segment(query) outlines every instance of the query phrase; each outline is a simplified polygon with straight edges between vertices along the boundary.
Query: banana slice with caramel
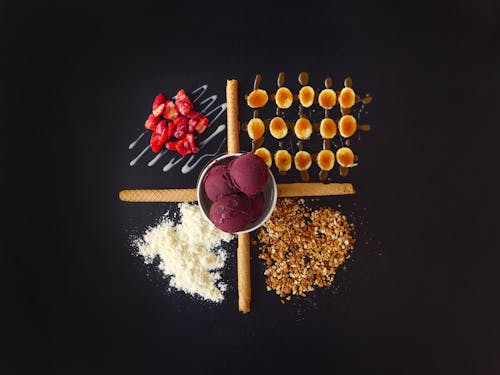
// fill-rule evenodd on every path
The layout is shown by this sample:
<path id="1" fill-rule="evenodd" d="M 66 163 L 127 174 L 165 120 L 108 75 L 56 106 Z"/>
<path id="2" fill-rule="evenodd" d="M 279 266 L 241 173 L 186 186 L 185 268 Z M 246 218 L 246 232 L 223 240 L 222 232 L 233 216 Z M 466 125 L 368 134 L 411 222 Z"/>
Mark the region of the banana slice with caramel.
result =
<path id="1" fill-rule="evenodd" d="M 309 139 L 313 131 L 312 125 L 310 121 L 306 118 L 304 117 L 300 117 L 296 122 L 294 128 L 295 135 L 301 140 L 305 140 Z"/>
<path id="2" fill-rule="evenodd" d="M 293 95 L 291 91 L 288 88 L 284 87 L 280 87 L 276 92 L 275 97 L 275 101 L 277 106 L 282 109 L 286 109 L 290 107 L 293 103 Z"/>
<path id="3" fill-rule="evenodd" d="M 254 151 L 254 154 L 261 158 L 269 168 L 271 167 L 272 163 L 272 157 L 270 152 L 268 149 L 264 147 L 260 147 Z"/>
<path id="4" fill-rule="evenodd" d="M 279 150 L 275 153 L 274 158 L 274 160 L 275 164 L 279 170 L 280 171 L 286 171 L 290 170 L 292 163 L 292 157 L 290 153 L 288 151 L 284 150 Z"/>
<path id="5" fill-rule="evenodd" d="M 339 132 L 342 137 L 346 138 L 350 137 L 356 132 L 357 128 L 357 122 L 355 117 L 351 115 L 343 115 L 339 121 L 338 126 Z"/>
<path id="6" fill-rule="evenodd" d="M 330 139 L 334 137 L 337 133 L 337 126 L 332 118 L 323 118 L 320 124 L 320 135 L 325 139 Z"/>
<path id="7" fill-rule="evenodd" d="M 338 101 L 341 107 L 344 108 L 350 108 L 355 104 L 355 100 L 356 98 L 355 93 L 353 89 L 349 87 L 344 87 L 341 91 L 339 95 Z"/>
<path id="8" fill-rule="evenodd" d="M 305 171 L 309 169 L 312 163 L 312 158 L 309 152 L 305 151 L 300 151 L 295 154 L 294 161 L 295 166 L 298 171 Z"/>
<path id="9" fill-rule="evenodd" d="M 283 118 L 279 117 L 275 117 L 270 121 L 269 128 L 270 132 L 273 137 L 277 139 L 281 139 L 285 137 L 287 135 L 288 131 L 288 127 Z"/>
<path id="10" fill-rule="evenodd" d="M 337 150 L 336 155 L 336 159 L 339 164 L 343 167 L 349 167 L 353 165 L 355 159 L 354 154 L 350 148 L 348 147 L 342 147 Z"/>
<path id="11" fill-rule="evenodd" d="M 332 169 L 334 165 L 335 161 L 335 157 L 334 153 L 330 150 L 321 150 L 317 155 L 317 163 L 320 168 L 325 171 L 328 171 Z"/>
<path id="12" fill-rule="evenodd" d="M 268 95 L 266 91 L 262 89 L 255 89 L 248 95 L 247 99 L 247 103 L 249 107 L 254 108 L 259 108 L 263 107 L 267 104 L 268 100 Z"/>
<path id="13" fill-rule="evenodd" d="M 315 93 L 314 89 L 310 86 L 303 86 L 300 90 L 298 96 L 300 102 L 302 106 L 307 108 L 311 106 L 312 105 L 314 101 Z"/>
<path id="14" fill-rule="evenodd" d="M 323 89 L 318 96 L 318 101 L 320 106 L 325 109 L 331 109 L 336 103 L 337 96 L 336 95 L 335 91 L 331 89 Z"/>
<path id="15" fill-rule="evenodd" d="M 259 118 L 253 118 L 248 122 L 247 129 L 249 137 L 253 140 L 255 140 L 260 139 L 263 135 L 265 131 L 265 126 L 263 121 Z"/>

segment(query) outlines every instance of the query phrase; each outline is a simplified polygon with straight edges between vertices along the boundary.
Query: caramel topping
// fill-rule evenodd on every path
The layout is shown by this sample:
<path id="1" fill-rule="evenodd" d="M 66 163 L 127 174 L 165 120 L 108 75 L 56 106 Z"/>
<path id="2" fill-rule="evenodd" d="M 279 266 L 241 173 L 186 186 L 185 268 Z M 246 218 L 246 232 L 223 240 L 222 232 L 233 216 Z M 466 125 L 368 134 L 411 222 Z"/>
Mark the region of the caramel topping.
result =
<path id="1" fill-rule="evenodd" d="M 346 138 L 350 137 L 356 132 L 357 128 L 357 122 L 355 118 L 351 115 L 343 115 L 339 121 L 338 128 L 339 126 L 339 132 L 342 137 Z"/>
<path id="2" fill-rule="evenodd" d="M 254 140 L 260 139 L 263 135 L 265 131 L 265 126 L 263 121 L 259 118 L 254 118 L 249 121 L 249 122 L 247 126 L 247 130 L 250 138 Z"/>
<path id="3" fill-rule="evenodd" d="M 294 160 L 295 166 L 298 171 L 305 171 L 309 169 L 312 163 L 312 159 L 310 154 L 306 151 L 300 151 L 295 154 Z"/>
<path id="4" fill-rule="evenodd" d="M 257 89 L 253 91 L 248 95 L 247 99 L 247 103 L 249 107 L 254 108 L 260 108 L 266 105 L 266 104 L 268 100 L 268 95 L 266 91 L 262 89 Z"/>
<path id="5" fill-rule="evenodd" d="M 322 170 L 328 171 L 332 169 L 334 165 L 335 159 L 335 157 L 332 151 L 328 150 L 323 150 L 318 153 L 317 158 L 317 162 L 319 166 Z"/>
<path id="6" fill-rule="evenodd" d="M 276 104 L 279 108 L 286 109 L 290 107 L 293 103 L 293 95 L 291 91 L 288 88 L 284 87 L 280 87 L 277 91 L 275 95 L 275 100 Z"/>
<path id="7" fill-rule="evenodd" d="M 336 101 L 336 94 L 334 90 L 330 89 L 323 89 L 320 93 L 318 97 L 318 102 L 321 107 L 326 109 L 330 109 L 335 105 Z"/>
<path id="8" fill-rule="evenodd" d="M 270 151 L 266 148 L 264 147 L 262 147 L 255 150 L 254 154 L 261 158 L 269 168 L 272 164 L 272 159 Z"/>
<path id="9" fill-rule="evenodd" d="M 342 147 L 337 150 L 336 155 L 336 159 L 341 166 L 344 167 L 348 167 L 354 164 L 354 155 L 351 149 L 347 147 Z"/>
<path id="10" fill-rule="evenodd" d="M 356 97 L 353 89 L 349 87 L 344 87 L 340 92 L 338 100 L 341 107 L 346 108 L 350 108 L 354 105 Z"/>
<path id="11" fill-rule="evenodd" d="M 320 124 L 320 133 L 323 139 L 330 139 L 334 137 L 336 135 L 337 131 L 337 126 L 332 118 L 323 118 Z"/>
<path id="12" fill-rule="evenodd" d="M 281 172 L 282 171 L 288 171 L 291 167 L 292 161 L 292 157 L 290 153 L 288 151 L 284 150 L 279 150 L 275 153 L 274 158 L 274 160 L 275 164 Z"/>
<path id="13" fill-rule="evenodd" d="M 309 139 L 311 135 L 313 130 L 311 122 L 306 118 L 302 117 L 297 120 L 295 125 L 294 128 L 295 135 L 300 139 L 304 140 Z"/>
<path id="14" fill-rule="evenodd" d="M 309 107 L 313 104 L 315 93 L 314 89 L 310 86 L 305 86 L 300 89 L 298 96 L 300 102 L 303 107 Z"/>
<path id="15" fill-rule="evenodd" d="M 288 128 L 284 120 L 280 117 L 274 117 L 271 121 L 269 125 L 269 129 L 272 136 L 277 139 L 281 139 L 285 137 L 286 136 L 288 132 Z"/>

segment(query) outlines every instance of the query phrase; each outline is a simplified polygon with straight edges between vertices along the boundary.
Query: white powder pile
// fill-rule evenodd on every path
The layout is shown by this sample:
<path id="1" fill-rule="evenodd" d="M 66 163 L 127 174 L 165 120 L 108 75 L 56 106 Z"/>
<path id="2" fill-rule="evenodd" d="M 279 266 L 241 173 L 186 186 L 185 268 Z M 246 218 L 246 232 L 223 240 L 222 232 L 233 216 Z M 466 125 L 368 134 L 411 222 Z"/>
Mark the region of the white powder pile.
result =
<path id="1" fill-rule="evenodd" d="M 151 263 L 158 256 L 160 260 L 159 268 L 166 276 L 170 276 L 170 286 L 177 289 L 193 295 L 198 295 L 207 300 L 220 303 L 224 298 L 223 293 L 226 289 L 227 285 L 221 281 L 221 276 L 220 272 L 224 265 L 226 258 L 226 251 L 221 248 L 221 241 L 228 242 L 232 239 L 232 235 L 219 230 L 207 222 L 197 206 L 185 203 L 179 204 L 181 221 L 177 226 L 165 216 L 158 225 L 150 228 L 146 231 L 142 238 L 136 241 L 139 254 L 143 256 L 146 263 Z"/>

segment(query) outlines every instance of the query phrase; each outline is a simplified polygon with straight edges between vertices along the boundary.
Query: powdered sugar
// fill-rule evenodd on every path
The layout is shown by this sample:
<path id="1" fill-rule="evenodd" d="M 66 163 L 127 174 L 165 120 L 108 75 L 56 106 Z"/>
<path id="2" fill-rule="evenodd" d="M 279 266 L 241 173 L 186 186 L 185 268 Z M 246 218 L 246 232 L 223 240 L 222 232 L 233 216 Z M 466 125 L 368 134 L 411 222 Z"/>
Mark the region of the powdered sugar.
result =
<path id="1" fill-rule="evenodd" d="M 222 241 L 229 242 L 234 236 L 217 229 L 204 218 L 198 206 L 186 203 L 179 204 L 181 220 L 178 225 L 169 220 L 166 213 L 159 225 L 149 228 L 139 240 L 135 241 L 139 254 L 143 256 L 146 263 L 151 263 L 157 256 L 160 260 L 159 268 L 166 276 L 170 276 L 169 282 L 171 287 L 185 292 L 192 295 L 197 295 L 207 300 L 220 303 L 224 298 L 223 292 L 227 289 L 227 285 L 221 280 L 221 270 L 224 266 L 227 255 L 225 250 L 221 247 Z"/>

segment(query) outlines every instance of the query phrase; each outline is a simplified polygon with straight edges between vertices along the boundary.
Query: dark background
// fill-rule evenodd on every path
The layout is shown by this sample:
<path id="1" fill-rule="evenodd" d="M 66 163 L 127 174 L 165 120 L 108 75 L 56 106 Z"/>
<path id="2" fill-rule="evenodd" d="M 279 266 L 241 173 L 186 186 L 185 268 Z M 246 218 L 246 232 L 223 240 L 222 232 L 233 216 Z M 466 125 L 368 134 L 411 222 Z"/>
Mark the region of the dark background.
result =
<path id="1" fill-rule="evenodd" d="M 10 2 L 0 4 L 1 65 L 2 181 L 5 202 L 1 262 L 5 281 L 0 369 L 3 374 L 216 373 L 443 373 L 496 374 L 500 372 L 500 345 L 497 218 L 499 180 L 495 166 L 498 130 L 499 38 L 499 2 L 440 2 L 397 5 L 384 2 L 326 2 L 318 7 L 306 2 L 298 6 L 176 3 L 88 2 Z M 265 290 L 261 264 L 253 251 L 253 301 L 251 314 L 243 316 L 237 312 L 235 257 L 229 258 L 226 278 L 232 286 L 222 305 L 213 305 L 165 292 L 166 282 L 134 254 L 129 239 L 156 221 L 170 206 L 166 204 L 125 204 L 117 199 L 122 188 L 193 187 L 193 178 L 181 179 L 142 164 L 131 169 L 128 145 L 139 133 L 154 94 L 206 84 L 223 99 L 226 78 L 238 78 L 243 89 L 250 87 L 255 73 L 262 73 L 270 89 L 280 70 L 293 82 L 300 71 L 309 71 L 317 88 L 326 74 L 332 74 L 336 88 L 350 74 L 358 91 L 375 96 L 366 118 L 375 128 L 359 145 L 360 164 L 349 178 L 357 188 L 357 196 L 321 200 L 321 204 L 341 207 L 359 227 L 359 242 L 346 270 L 339 272 L 335 287 L 297 303 L 282 305 L 276 295 Z"/>

